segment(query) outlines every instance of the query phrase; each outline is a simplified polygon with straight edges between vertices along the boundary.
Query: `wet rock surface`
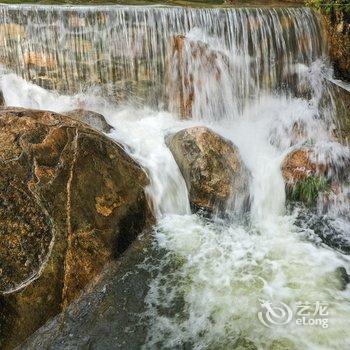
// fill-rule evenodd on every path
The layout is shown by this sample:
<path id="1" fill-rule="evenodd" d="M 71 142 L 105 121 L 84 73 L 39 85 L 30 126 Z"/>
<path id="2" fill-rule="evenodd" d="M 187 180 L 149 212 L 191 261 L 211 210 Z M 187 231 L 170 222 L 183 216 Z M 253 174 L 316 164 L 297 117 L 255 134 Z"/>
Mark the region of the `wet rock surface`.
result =
<path id="1" fill-rule="evenodd" d="M 204 83 L 200 79 L 196 79 L 191 69 L 195 62 L 200 62 L 201 66 L 205 67 L 205 73 L 208 74 L 213 81 L 220 81 L 222 65 L 227 69 L 229 66 L 229 57 L 223 52 L 214 49 L 204 42 L 199 40 L 192 40 L 182 35 L 177 35 L 172 38 L 172 54 L 171 69 L 174 73 L 167 77 L 167 85 L 171 92 L 171 96 L 170 109 L 174 112 L 178 113 L 182 118 L 187 119 L 194 117 L 198 117 L 198 112 L 201 117 L 205 117 L 195 108 L 196 96 L 198 99 L 198 90 L 196 91 L 195 86 L 204 87 Z"/>
<path id="2" fill-rule="evenodd" d="M 316 239 L 316 244 L 321 242 L 338 251 L 343 254 L 350 255 L 350 238 L 347 232 L 342 231 L 334 220 L 324 215 L 320 215 L 315 211 L 306 210 L 303 208 L 299 213 L 296 222 L 297 226 L 306 231 L 310 232 L 310 228 L 317 239 Z M 315 241 L 315 239 L 311 240 Z"/>
<path id="3" fill-rule="evenodd" d="M 249 174 L 244 165 L 241 159 L 237 148 L 230 142 L 206 127 L 192 127 L 167 136 L 166 142 L 174 157 L 186 182 L 189 194 L 189 198 L 193 209 L 213 213 L 218 211 L 222 211 L 228 206 L 234 206 L 241 208 L 248 198 L 246 194 L 248 186 Z"/>
<path id="4" fill-rule="evenodd" d="M 350 139 L 350 92 L 339 86 L 333 83 L 329 83 L 330 88 L 333 101 L 335 105 L 338 128 L 335 135 L 339 142 L 343 142 L 344 144 L 349 145 Z"/>
<path id="5" fill-rule="evenodd" d="M 40 202 L 35 199 L 23 186 L 15 180 L 9 169 L 5 169 L 9 171 L 2 170 L 0 177 L 0 230 L 2 238 L 0 241 L 0 254 L 1 258 L 0 265 L 0 292 L 4 293 L 8 293 L 19 288 L 27 283 L 39 273 L 39 270 L 49 252 L 50 244 L 53 238 L 52 226 L 46 211 L 41 206 Z"/>
<path id="6" fill-rule="evenodd" d="M 0 111 L 0 235 L 0 284 L 2 294 L 0 298 L 0 329 L 1 349 L 13 348 L 76 298 L 84 287 L 97 276 L 107 263 L 120 256 L 139 234 L 154 222 L 144 191 L 149 179 L 142 168 L 126 154 L 123 147 L 83 124 L 67 117 L 50 112 L 12 108 L 5 108 Z"/>
<path id="7" fill-rule="evenodd" d="M 103 132 L 107 133 L 111 131 L 112 127 L 108 124 L 104 116 L 96 112 L 91 111 L 82 109 L 77 109 L 65 113 L 63 114 L 69 117 L 87 124 L 96 129 L 102 132 Z"/>
<path id="8" fill-rule="evenodd" d="M 3 94 L 3 93 L 0 89 L 0 107 L 6 106 L 5 105 L 5 100 Z"/>
<path id="9" fill-rule="evenodd" d="M 317 165 L 311 160 L 312 154 L 312 149 L 304 147 L 293 151 L 287 155 L 282 165 L 282 173 L 287 186 L 293 187 L 297 182 L 302 181 L 306 179 L 311 176 L 315 175 L 317 171 Z"/>
<path id="10" fill-rule="evenodd" d="M 319 162 L 312 147 L 305 147 L 293 151 L 287 155 L 282 166 L 282 173 L 285 180 L 287 193 L 287 199 L 290 201 L 288 206 L 293 213 L 296 207 L 298 214 L 296 221 L 296 225 L 301 228 L 307 236 L 311 236 L 314 243 L 323 243 L 336 250 L 344 254 L 350 254 L 350 241 L 348 233 L 348 201 L 350 197 L 348 192 L 349 180 L 349 159 L 344 159 L 335 165 L 330 159 L 329 163 Z"/>
<path id="11" fill-rule="evenodd" d="M 324 159 L 320 160 L 315 153 L 315 150 L 311 147 L 302 147 L 291 152 L 287 155 L 282 165 L 282 174 L 285 179 L 287 199 L 288 199 L 294 202 L 300 202 L 310 207 L 315 207 L 322 197 L 325 205 L 331 192 L 336 190 L 339 185 L 339 178 L 337 177 L 332 178 L 331 174 L 334 175 L 339 169 L 335 168 L 332 164 L 324 162 Z"/>
<path id="12" fill-rule="evenodd" d="M 67 308 L 65 312 L 55 317 L 35 333 L 22 345 L 20 349 L 124 349 L 139 349 L 144 345 L 148 330 L 143 321 L 142 316 L 146 309 L 145 298 L 149 289 L 149 285 L 154 273 L 141 266 L 146 259 L 156 260 L 161 258 L 160 253 L 155 251 L 152 245 L 153 236 L 149 233 L 136 240 L 123 256 L 119 262 L 112 263 L 106 267 L 98 282 L 90 286 L 85 294 Z"/>
<path id="13" fill-rule="evenodd" d="M 345 11 L 345 2 L 343 3 L 344 10 L 342 10 L 338 3 L 338 6 L 332 6 L 330 13 L 323 12 L 323 19 L 328 37 L 329 47 L 329 52 L 334 68 L 335 74 L 338 78 L 350 81 L 350 54 L 349 56 L 350 48 L 350 12 L 349 5 Z"/>
<path id="14" fill-rule="evenodd" d="M 337 142 L 334 142 L 323 145 L 331 150 L 336 148 L 338 154 L 331 156 L 329 152 L 327 156 L 321 155 L 319 150 L 317 147 L 309 146 L 303 146 L 294 150 L 287 154 L 282 164 L 282 174 L 286 184 L 287 188 L 292 188 L 296 185 L 313 177 L 319 179 L 323 178 L 335 185 L 347 179 L 350 162 L 348 148 Z"/>

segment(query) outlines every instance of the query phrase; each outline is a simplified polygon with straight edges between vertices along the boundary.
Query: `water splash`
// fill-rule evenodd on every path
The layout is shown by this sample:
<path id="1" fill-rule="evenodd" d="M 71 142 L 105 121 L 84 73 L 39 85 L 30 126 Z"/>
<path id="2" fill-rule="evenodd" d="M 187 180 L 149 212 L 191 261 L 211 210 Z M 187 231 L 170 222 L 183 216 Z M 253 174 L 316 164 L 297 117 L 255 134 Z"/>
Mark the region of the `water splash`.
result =
<path id="1" fill-rule="evenodd" d="M 2 16 L 1 39 L 4 48 L 2 62 L 27 80 L 12 74 L 2 73 L 1 86 L 7 103 L 19 106 L 50 109 L 60 112 L 83 106 L 103 114 L 115 129 L 110 136 L 124 143 L 128 152 L 146 168 L 152 180 L 147 192 L 153 200 L 159 221 L 156 231 L 156 248 L 166 252 L 160 265 L 158 277 L 152 281 L 147 299 L 148 310 L 144 317 L 149 334 L 145 348 L 202 348 L 331 349 L 350 348 L 348 336 L 350 290 L 336 272 L 340 266 L 349 270 L 350 262 L 347 256 L 325 247 L 315 237 L 316 230 L 303 207 L 304 218 L 285 207 L 285 191 L 280 166 L 286 154 L 302 145 L 314 146 L 317 159 L 327 160 L 336 171 L 328 176 L 339 179 L 337 170 L 346 167 L 349 149 L 336 142 L 332 132 L 336 125 L 334 121 L 334 106 L 324 78 L 327 67 L 326 46 L 321 25 L 314 13 L 306 9 L 201 9 L 126 7 L 79 8 L 23 6 L 1 7 Z M 252 206 L 249 221 L 209 221 L 197 215 L 190 215 L 186 187 L 179 170 L 164 142 L 164 134 L 195 125 L 206 125 L 234 142 L 252 175 L 250 187 Z M 330 309 L 330 326 L 327 330 L 313 327 L 299 327 L 294 322 L 284 327 L 268 329 L 258 322 L 259 299 L 285 302 L 293 308 L 297 301 L 327 301 Z M 346 178 L 325 212 L 339 232 L 347 228 L 349 202 Z M 39 76 L 62 93 L 50 92 L 26 81 L 40 82 Z M 137 87 L 148 81 L 146 96 Z M 183 48 L 176 47 L 173 39 L 180 36 Z M 179 119 L 177 113 L 183 113 L 193 117 L 189 120 Z M 319 213 L 312 213 L 319 224 Z M 324 214 L 325 207 L 321 205 L 318 211 Z M 126 99 L 130 104 L 117 104 Z"/>

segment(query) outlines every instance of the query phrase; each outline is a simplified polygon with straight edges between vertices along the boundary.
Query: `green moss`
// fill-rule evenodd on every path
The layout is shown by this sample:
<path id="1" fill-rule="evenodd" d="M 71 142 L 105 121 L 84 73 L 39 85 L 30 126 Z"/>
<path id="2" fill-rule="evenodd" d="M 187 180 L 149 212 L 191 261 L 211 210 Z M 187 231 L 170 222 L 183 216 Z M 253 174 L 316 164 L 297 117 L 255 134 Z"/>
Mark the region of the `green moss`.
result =
<path id="1" fill-rule="evenodd" d="M 350 13 L 350 5 L 348 0 L 307 0 L 306 3 L 307 5 L 315 8 L 327 14 L 329 14 L 333 11 L 337 11 L 346 13 Z"/>
<path id="2" fill-rule="evenodd" d="M 291 199 L 294 201 L 300 201 L 306 204 L 306 205 L 311 206 L 315 204 L 318 197 L 319 193 L 323 192 L 329 192 L 330 188 L 329 182 L 322 176 L 313 175 L 309 177 L 303 181 L 298 182 L 294 187 L 291 192 Z"/>

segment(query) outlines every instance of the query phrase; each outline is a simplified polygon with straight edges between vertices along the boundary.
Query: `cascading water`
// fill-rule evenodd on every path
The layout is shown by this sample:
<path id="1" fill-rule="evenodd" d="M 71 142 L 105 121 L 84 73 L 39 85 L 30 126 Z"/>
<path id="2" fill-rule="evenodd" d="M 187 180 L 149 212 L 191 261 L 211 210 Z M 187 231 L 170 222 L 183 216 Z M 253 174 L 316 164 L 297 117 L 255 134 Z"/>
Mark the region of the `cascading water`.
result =
<path id="1" fill-rule="evenodd" d="M 348 256 L 320 244 L 311 221 L 320 217 L 301 208 L 290 210 L 285 203 L 285 187 L 281 171 L 281 163 L 287 153 L 299 146 L 312 142 L 319 157 L 326 157 L 337 169 L 345 166 L 349 158 L 349 149 L 334 141 L 332 134 L 336 127 L 335 112 L 325 78 L 327 71 L 326 43 L 318 17 L 309 9 L 192 9 L 157 7 L 71 7 L 1 6 L 1 59 L 4 66 L 1 76 L 1 88 L 8 105 L 46 109 L 62 112 L 82 107 L 102 113 L 115 128 L 109 136 L 125 143 L 129 152 L 148 170 L 151 180 L 148 193 L 154 204 L 158 219 L 155 231 L 155 249 L 166 252 L 159 266 L 145 266 L 159 271 L 152 283 L 146 299 L 148 307 L 142 319 L 149 331 L 144 348 L 246 349 L 345 349 L 350 347 L 350 340 L 347 334 L 350 324 L 350 289 L 343 285 L 338 273 L 340 268 L 350 269 Z M 242 158 L 251 174 L 250 188 L 251 208 L 248 220 L 234 218 L 209 220 L 190 213 L 185 182 L 164 140 L 165 134 L 194 125 L 206 125 L 230 140 L 238 147 Z M 329 325 L 299 325 L 294 322 L 267 327 L 259 321 L 260 300 L 286 303 L 294 312 L 298 302 L 327 303 Z M 349 232 L 349 190 L 345 179 L 340 185 L 339 192 L 326 208 L 320 204 L 320 213 L 332 222 L 332 227 L 345 241 Z M 296 136 L 295 125 L 302 125 L 304 132 Z M 46 90 L 28 81 L 60 92 Z M 180 115 L 191 118 L 181 120 Z"/>
<path id="2" fill-rule="evenodd" d="M 205 29 L 206 34 L 216 40 L 218 49 L 233 63 L 230 67 L 241 87 L 233 86 L 235 96 L 239 92 L 246 97 L 252 93 L 256 94 L 261 88 L 274 86 L 287 79 L 296 62 L 309 64 L 324 54 L 324 41 L 320 34 L 320 25 L 311 11 L 300 9 L 271 10 L 253 9 L 222 10 L 218 9 L 196 9 L 145 7 L 119 7 L 101 6 L 97 12 L 95 7 L 37 7 L 21 5 L 1 6 L 1 23 L 0 31 L 3 49 L 0 60 L 25 79 L 33 81 L 43 86 L 70 93 L 80 92 L 90 86 L 100 86 L 105 94 L 109 93 L 121 100 L 130 90 L 135 94 L 144 92 L 150 99 L 151 92 L 156 93 L 156 101 L 163 101 L 161 94 L 173 36 L 179 34 L 187 34 L 192 29 Z"/>

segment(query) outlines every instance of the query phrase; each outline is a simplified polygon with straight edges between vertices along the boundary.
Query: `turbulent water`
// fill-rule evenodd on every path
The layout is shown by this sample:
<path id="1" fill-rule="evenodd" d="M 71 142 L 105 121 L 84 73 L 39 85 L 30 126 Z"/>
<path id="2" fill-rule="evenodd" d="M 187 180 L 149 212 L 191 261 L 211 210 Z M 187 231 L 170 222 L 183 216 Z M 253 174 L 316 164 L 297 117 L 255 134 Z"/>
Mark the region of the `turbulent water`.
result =
<path id="1" fill-rule="evenodd" d="M 333 164 L 335 169 L 342 168 L 349 158 L 349 149 L 336 141 L 333 136 L 337 126 L 333 101 L 325 77 L 329 74 L 324 34 L 317 16 L 308 9 L 191 9 L 156 7 L 115 7 L 87 8 L 12 6 L 2 6 L 0 31 L 2 63 L 1 86 L 7 105 L 54 110 L 60 112 L 82 107 L 102 113 L 114 128 L 109 136 L 124 143 L 131 155 L 144 165 L 152 181 L 147 191 L 154 204 L 158 220 L 155 230 L 155 248 L 164 252 L 164 258 L 158 266 L 145 266 L 157 270 L 146 299 L 147 311 L 141 317 L 149 331 L 144 348 L 243 349 L 350 349 L 350 289 L 346 285 L 343 267 L 349 272 L 350 258 L 339 250 L 328 247 L 321 242 L 319 230 L 345 245 L 350 241 L 349 205 L 349 187 L 345 180 L 325 207 L 320 197 L 317 210 L 311 212 L 302 207 L 287 207 L 281 163 L 288 152 L 303 144 L 314 144 L 318 156 Z M 251 175 L 250 183 L 251 211 L 242 217 L 231 216 L 227 219 L 207 219 L 191 213 L 185 183 L 164 139 L 166 134 L 194 125 L 206 125 L 230 140 L 238 147 L 242 158 Z M 287 324 L 265 324 L 258 318 L 262 301 L 286 304 L 295 314 Z M 298 302 L 311 305 L 326 304 L 328 314 L 321 317 L 328 326 L 296 323 Z M 303 125 L 303 134 L 295 135 L 295 125 Z M 286 320 L 276 310 L 276 323 Z M 175 45 L 178 34 L 183 44 L 180 49 Z M 37 85 L 57 89 L 52 92 Z M 180 114 L 191 118 L 181 120 Z M 338 177 L 336 172 L 328 176 Z"/>

